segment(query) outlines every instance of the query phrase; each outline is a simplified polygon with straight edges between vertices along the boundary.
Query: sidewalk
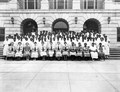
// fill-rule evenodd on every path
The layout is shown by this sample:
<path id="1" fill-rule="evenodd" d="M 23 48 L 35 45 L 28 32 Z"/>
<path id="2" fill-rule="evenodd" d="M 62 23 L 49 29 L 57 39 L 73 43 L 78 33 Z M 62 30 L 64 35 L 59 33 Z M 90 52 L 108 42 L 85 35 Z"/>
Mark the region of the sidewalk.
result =
<path id="1" fill-rule="evenodd" d="M 95 61 L 5 61 L 1 59 L 0 62 L 0 92 L 120 92 L 120 61 L 118 60 Z"/>

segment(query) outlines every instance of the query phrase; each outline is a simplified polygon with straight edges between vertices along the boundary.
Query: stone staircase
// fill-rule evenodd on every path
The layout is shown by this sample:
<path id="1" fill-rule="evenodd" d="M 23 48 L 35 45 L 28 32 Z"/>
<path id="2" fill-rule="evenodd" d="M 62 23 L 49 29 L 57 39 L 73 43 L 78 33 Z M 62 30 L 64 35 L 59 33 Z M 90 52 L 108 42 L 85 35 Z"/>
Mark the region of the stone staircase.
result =
<path id="1" fill-rule="evenodd" d="M 120 48 L 116 47 L 118 48 L 110 48 L 110 54 L 109 59 L 116 59 L 120 60 Z"/>

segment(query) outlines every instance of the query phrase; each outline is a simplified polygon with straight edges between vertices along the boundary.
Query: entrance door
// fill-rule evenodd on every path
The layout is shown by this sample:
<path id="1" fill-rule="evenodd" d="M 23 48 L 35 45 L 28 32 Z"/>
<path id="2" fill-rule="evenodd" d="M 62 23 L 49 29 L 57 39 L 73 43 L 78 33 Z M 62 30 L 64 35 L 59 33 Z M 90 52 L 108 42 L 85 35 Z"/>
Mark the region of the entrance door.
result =
<path id="1" fill-rule="evenodd" d="M 69 26 L 67 21 L 63 19 L 58 19 L 53 22 L 53 27 L 52 25 L 53 30 L 55 33 L 60 31 L 63 32 L 68 32 L 69 30 Z"/>
<path id="2" fill-rule="evenodd" d="M 38 31 L 37 23 L 33 20 L 31 19 L 27 19 L 22 22 L 22 25 L 23 29 L 22 27 L 23 33 L 24 35 L 31 34 L 31 32 L 33 32 L 37 33 Z"/>
<path id="3" fill-rule="evenodd" d="M 89 31 L 93 31 L 97 33 L 100 33 L 101 31 L 101 26 L 99 21 L 95 19 L 89 19 L 84 23 L 83 28 L 83 30 Z"/>

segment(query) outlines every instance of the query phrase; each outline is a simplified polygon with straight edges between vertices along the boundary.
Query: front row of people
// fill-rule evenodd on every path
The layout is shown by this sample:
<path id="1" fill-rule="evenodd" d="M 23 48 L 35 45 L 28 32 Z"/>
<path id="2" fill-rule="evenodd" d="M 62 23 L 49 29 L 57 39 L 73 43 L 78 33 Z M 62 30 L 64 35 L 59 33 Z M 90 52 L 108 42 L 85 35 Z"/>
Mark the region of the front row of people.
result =
<path id="1" fill-rule="evenodd" d="M 96 43 L 92 43 L 91 47 L 87 46 L 87 43 L 84 43 L 84 46 L 82 47 L 81 43 L 78 43 L 78 44 L 77 48 L 74 43 L 74 41 L 69 48 L 68 46 L 67 46 L 65 41 L 63 48 L 60 48 L 59 46 L 59 42 L 56 44 L 58 44 L 57 48 L 53 48 L 52 45 L 52 41 L 50 44 L 49 48 L 45 49 L 45 46 L 43 45 L 40 47 L 37 46 L 37 42 L 34 42 L 34 46 L 30 46 L 30 44 L 28 42 L 24 44 L 26 45 L 24 47 L 21 42 L 18 42 L 18 46 L 16 47 L 14 46 L 14 42 L 13 42 L 8 45 L 7 57 L 6 55 L 5 58 L 5 59 L 9 59 L 10 58 L 19 60 L 24 59 L 28 59 L 26 60 L 33 59 L 41 59 L 39 58 L 46 60 L 44 59 L 54 60 L 58 59 L 57 60 L 84 60 L 82 59 L 87 60 L 105 60 L 104 47 L 101 42 L 100 44 L 99 42 L 99 46 L 97 48 L 95 44 Z M 41 43 L 44 44 L 44 42 Z"/>

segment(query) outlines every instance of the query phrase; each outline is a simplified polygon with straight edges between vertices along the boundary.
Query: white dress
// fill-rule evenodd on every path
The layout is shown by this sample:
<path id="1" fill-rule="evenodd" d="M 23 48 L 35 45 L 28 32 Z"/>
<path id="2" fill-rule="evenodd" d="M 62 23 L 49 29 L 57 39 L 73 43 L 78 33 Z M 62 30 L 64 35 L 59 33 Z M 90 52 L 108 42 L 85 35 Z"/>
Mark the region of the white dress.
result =
<path id="1" fill-rule="evenodd" d="M 38 58 L 38 50 L 37 46 L 34 46 L 32 49 L 31 58 Z"/>
<path id="2" fill-rule="evenodd" d="M 8 46 L 7 58 L 8 57 L 14 57 L 15 53 L 14 50 L 14 46 Z"/>
<path id="3" fill-rule="evenodd" d="M 96 52 L 97 48 L 94 46 L 95 47 L 91 46 L 90 48 L 91 52 L 90 51 L 92 59 L 98 59 L 98 53 Z"/>
<path id="4" fill-rule="evenodd" d="M 110 46 L 108 42 L 105 42 L 104 44 L 105 48 L 104 51 L 105 55 L 110 55 Z"/>
<path id="5" fill-rule="evenodd" d="M 56 44 L 56 57 L 61 57 L 62 56 L 61 49 L 60 45 Z"/>
<path id="6" fill-rule="evenodd" d="M 8 41 L 5 40 L 3 44 L 4 48 L 3 46 L 3 56 L 7 56 L 8 48 Z"/>
<path id="7" fill-rule="evenodd" d="M 23 55 L 22 50 L 23 52 L 23 47 L 21 46 L 17 46 L 16 51 L 18 52 L 15 53 L 15 57 L 22 57 Z"/>
<path id="8" fill-rule="evenodd" d="M 40 49 L 40 55 L 43 56 L 47 56 L 47 54 L 46 49 L 44 45 L 42 45 L 42 47 Z"/>

